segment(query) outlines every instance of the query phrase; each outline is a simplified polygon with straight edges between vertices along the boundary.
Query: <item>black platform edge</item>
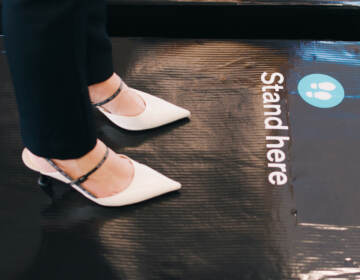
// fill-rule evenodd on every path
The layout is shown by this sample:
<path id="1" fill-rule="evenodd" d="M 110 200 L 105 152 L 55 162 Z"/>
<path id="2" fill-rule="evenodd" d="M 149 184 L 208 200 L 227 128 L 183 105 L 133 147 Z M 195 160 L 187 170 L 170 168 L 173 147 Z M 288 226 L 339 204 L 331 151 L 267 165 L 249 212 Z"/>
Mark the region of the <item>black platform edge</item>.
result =
<path id="1" fill-rule="evenodd" d="M 360 2 L 356 1 L 343 2 L 337 1 L 319 1 L 323 4 L 313 4 L 317 1 L 294 1 L 302 4 L 287 3 L 275 1 L 250 4 L 227 2 L 201 2 L 171 2 L 159 1 L 137 1 L 130 3 L 130 1 L 108 1 L 108 19 L 107 28 L 110 36 L 131 37 L 165 37 L 188 38 L 232 38 L 255 39 L 300 39 L 360 41 L 360 33 L 354 31 L 360 28 Z M 1 34 L 3 28 L 0 26 Z"/>
<path id="2" fill-rule="evenodd" d="M 148 5 L 140 7 L 136 5 L 112 5 L 108 10 L 108 32 L 114 36 L 143 36 L 209 38 L 281 39 L 349 40 L 354 41 L 360 40 L 360 33 L 352 30 L 358 30 L 360 23 L 360 8 L 353 6 L 282 6 L 261 5 L 221 6 L 188 6 L 162 5 L 152 6 Z"/>
<path id="3" fill-rule="evenodd" d="M 257 0 L 205 0 L 198 1 L 178 0 L 109 0 L 106 2 L 111 5 L 115 4 L 138 5 L 189 5 L 220 6 L 224 6 L 228 5 L 233 6 L 242 6 L 246 5 L 259 6 L 263 5 L 278 6 L 301 6 L 305 5 L 314 6 L 336 6 L 340 7 L 355 6 L 360 7 L 360 1 L 353 1 L 321 0 L 293 0 L 295 1 L 287 0 L 265 0 L 261 1 Z"/>

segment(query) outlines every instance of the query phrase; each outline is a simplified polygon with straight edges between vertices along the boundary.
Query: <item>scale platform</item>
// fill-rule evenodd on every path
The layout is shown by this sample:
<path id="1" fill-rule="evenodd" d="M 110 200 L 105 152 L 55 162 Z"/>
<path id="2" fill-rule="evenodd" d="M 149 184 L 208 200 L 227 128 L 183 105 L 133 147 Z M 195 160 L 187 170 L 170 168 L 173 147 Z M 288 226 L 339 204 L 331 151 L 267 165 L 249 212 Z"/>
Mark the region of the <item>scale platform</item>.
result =
<path id="1" fill-rule="evenodd" d="M 0 272 L 2 280 L 63 279 L 177 279 L 215 280 L 224 279 L 257 280 L 268 279 L 301 280 L 360 279 L 360 203 L 359 169 L 360 117 L 360 47 L 359 32 L 348 33 L 343 30 L 357 30 L 360 3 L 356 1 L 171 1 L 108 1 L 108 28 L 113 45 L 113 58 L 115 70 L 128 85 L 160 97 L 192 111 L 191 119 L 184 119 L 149 131 L 129 132 L 115 126 L 94 109 L 99 138 L 116 152 L 125 154 L 182 183 L 180 190 L 131 206 L 112 208 L 98 206 L 65 184 L 55 181 L 52 199 L 37 184 L 37 174 L 26 168 L 21 159 L 22 145 L 16 101 L 1 35 L 0 38 L 0 140 L 1 145 L 0 171 Z M 133 24 L 127 20 L 148 19 Z M 293 26 L 287 32 L 285 26 Z"/>
<path id="2" fill-rule="evenodd" d="M 182 189 L 142 203 L 126 207 L 107 208 L 96 205 L 60 181 L 54 185 L 55 193 L 52 200 L 36 185 L 37 175 L 25 167 L 21 160 L 22 145 L 19 131 L 17 110 L 5 55 L 0 56 L 0 118 L 2 151 L 0 181 L 1 224 L 5 225 L 0 234 L 3 245 L 0 254 L 2 279 L 261 279 L 334 279 L 334 275 L 343 279 L 356 279 L 360 273 L 360 250 L 358 238 L 360 232 L 358 168 L 360 132 L 360 95 L 359 70 L 360 46 L 359 42 L 221 39 L 174 39 L 168 38 L 112 37 L 116 70 L 130 86 L 146 91 L 190 110 L 193 117 L 148 131 L 128 132 L 113 125 L 100 113 L 96 111 L 99 138 L 117 152 L 126 154 L 181 182 Z"/>

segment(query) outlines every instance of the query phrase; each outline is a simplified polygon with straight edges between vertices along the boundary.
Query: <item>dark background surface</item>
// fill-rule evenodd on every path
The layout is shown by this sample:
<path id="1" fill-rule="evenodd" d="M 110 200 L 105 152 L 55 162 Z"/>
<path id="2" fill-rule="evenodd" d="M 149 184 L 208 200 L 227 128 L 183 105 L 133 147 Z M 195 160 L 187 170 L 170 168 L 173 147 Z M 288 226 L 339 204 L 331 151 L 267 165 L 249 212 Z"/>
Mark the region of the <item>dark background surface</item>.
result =
<path id="1" fill-rule="evenodd" d="M 325 1 L 321 0 L 283 1 L 245 1 L 223 0 L 219 1 L 157 0 L 108 0 L 108 31 L 111 36 L 123 36 L 127 37 L 138 36 L 172 37 L 183 38 L 222 38 L 271 39 L 279 38 L 284 39 L 345 40 L 356 41 L 360 40 L 360 33 L 355 30 L 360 30 L 360 1 Z M 2 29 L 0 24 L 0 34 Z"/>
<path id="2" fill-rule="evenodd" d="M 351 1 L 329 0 L 296 0 L 292 1 L 286 0 L 195 0 L 197 1 L 189 0 L 105 0 L 110 5 L 118 4 L 119 5 L 125 4 L 138 5 L 154 5 L 158 4 L 177 5 L 283 5 L 292 6 L 296 5 L 298 6 L 302 5 L 321 6 L 337 6 L 343 8 L 351 6 L 355 6 L 359 7 L 360 5 L 358 1 Z M 0 0 L 1 4 L 4 0 Z"/>
<path id="3" fill-rule="evenodd" d="M 184 120 L 146 132 L 127 132 L 113 125 L 101 115 L 96 113 L 99 137 L 115 151 L 126 154 L 181 182 L 184 186 L 181 190 L 132 206 L 116 208 L 107 208 L 96 205 L 65 185 L 56 182 L 56 196 L 53 201 L 40 190 L 36 183 L 37 175 L 21 163 L 21 144 L 15 100 L 5 55 L 0 56 L 0 119 L 1 133 L 0 181 L 1 267 L 2 279 L 305 279 L 319 275 L 334 275 L 352 280 L 359 274 L 360 249 L 358 244 L 359 226 L 359 193 L 357 181 L 358 142 L 359 134 L 355 131 L 359 125 L 358 100 L 350 97 L 358 95 L 360 86 L 358 81 L 360 48 L 358 43 L 295 41 L 137 38 L 112 38 L 114 50 L 114 62 L 116 70 L 130 86 L 146 91 L 189 109 L 192 113 L 192 120 Z M 291 144 L 285 148 L 289 168 L 290 183 L 281 187 L 274 187 L 267 182 L 267 176 L 264 119 L 260 76 L 264 72 L 282 72 L 286 79 L 286 89 L 281 94 L 284 121 L 290 126 Z M 312 72 L 319 72 L 334 76 L 345 86 L 347 96 L 341 105 L 327 111 L 309 106 L 294 91 L 300 78 Z"/>
<path id="4" fill-rule="evenodd" d="M 296 231 L 296 249 L 295 258 L 302 273 L 296 275 L 301 276 L 311 275 L 312 279 L 358 279 L 360 272 L 359 264 L 360 250 L 358 239 L 360 227 L 359 207 L 359 158 L 360 154 L 359 145 L 360 135 L 359 131 L 360 121 L 360 84 L 359 80 L 360 68 L 360 42 L 354 42 L 304 41 L 295 43 L 292 51 L 288 69 L 283 70 L 287 78 L 288 106 L 292 140 L 290 153 L 291 163 L 291 175 L 299 221 Z M 302 100 L 297 91 L 297 85 L 301 78 L 312 73 L 319 73 L 331 76 L 341 83 L 345 91 L 345 98 L 340 104 L 332 108 L 323 109 L 312 106 Z M 312 271 L 305 274 L 305 270 Z"/>
<path id="5" fill-rule="evenodd" d="M 36 184 L 37 176 L 21 163 L 21 143 L 16 104 L 5 53 L 0 56 L 0 212 L 0 267 L 1 279 L 242 279 L 330 279 L 330 274 L 343 279 L 356 279 L 360 273 L 358 180 L 359 100 L 359 42 L 328 42 L 319 40 L 359 40 L 359 10 L 357 2 L 323 1 L 222 1 L 210 2 L 158 1 L 108 1 L 108 29 L 113 41 L 113 58 L 117 73 L 131 86 L 146 91 L 189 109 L 193 113 L 190 121 L 184 120 L 146 132 L 129 132 L 116 127 L 95 111 L 100 139 L 117 152 L 126 154 L 181 182 L 182 190 L 132 206 L 108 209 L 96 205 L 65 185 L 56 182 L 56 196 L 54 202 L 42 192 Z M 282 94 L 283 117 L 290 126 L 291 144 L 286 148 L 291 181 L 278 189 L 267 183 L 265 137 L 260 75 L 265 71 L 269 73 L 279 71 L 285 75 L 287 87 Z M 335 77 L 344 85 L 347 96 L 342 104 L 330 110 L 317 109 L 308 105 L 297 95 L 296 85 L 303 76 L 317 71 Z M 315 41 L 277 39 L 315 39 Z"/>
<path id="6" fill-rule="evenodd" d="M 198 4 L 207 5 L 258 5 L 275 5 L 298 6 L 304 5 L 319 6 L 336 6 L 344 8 L 351 6 L 355 6 L 360 7 L 360 3 L 357 1 L 351 1 L 329 0 L 296 0 L 292 1 L 286 0 L 195 0 L 197 1 L 189 0 L 107 0 L 107 3 L 111 4 L 115 4 L 127 3 L 144 5 L 149 4 L 149 5 L 158 4 L 181 5 L 200 5 Z"/>

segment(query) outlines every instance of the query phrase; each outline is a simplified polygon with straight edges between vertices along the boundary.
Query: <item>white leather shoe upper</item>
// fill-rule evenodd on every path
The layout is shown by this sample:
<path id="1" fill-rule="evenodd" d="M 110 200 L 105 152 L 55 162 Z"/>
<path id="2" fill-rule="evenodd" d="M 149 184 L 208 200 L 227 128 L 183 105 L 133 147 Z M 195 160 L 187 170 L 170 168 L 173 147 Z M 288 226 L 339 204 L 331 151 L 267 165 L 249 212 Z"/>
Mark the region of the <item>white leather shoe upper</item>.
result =
<path id="1" fill-rule="evenodd" d="M 108 197 L 95 199 L 97 203 L 106 206 L 121 206 L 135 203 L 139 202 L 164 194 L 168 192 L 177 190 L 181 188 L 181 184 L 178 182 L 169 178 L 146 165 L 140 163 L 136 161 L 132 160 L 135 168 L 135 173 L 132 181 L 128 187 L 124 190 L 118 194 Z"/>
<path id="2" fill-rule="evenodd" d="M 183 118 L 190 117 L 191 114 L 189 110 L 183 108 L 173 104 L 165 100 L 142 91 L 134 89 L 144 100 L 146 104 L 145 110 L 137 116 L 122 116 L 113 114 L 106 111 L 102 107 L 97 107 L 102 113 L 114 123 L 120 127 L 129 130 L 143 130 L 153 128 L 167 124 Z"/>
<path id="3" fill-rule="evenodd" d="M 72 187 L 89 199 L 100 205 L 107 206 L 122 206 L 137 203 L 181 188 L 181 183 L 175 181 L 144 164 L 142 164 L 128 157 L 134 165 L 134 176 L 131 182 L 127 188 L 119 193 L 108 197 L 100 198 L 96 198 L 91 195 L 81 188 L 74 184 L 71 184 Z M 42 174 L 56 179 L 68 184 L 71 181 L 58 172 L 51 172 L 49 173 L 41 172 Z M 24 148 L 22 155 L 23 163 L 29 168 L 35 171 L 39 172 L 28 157 Z"/>

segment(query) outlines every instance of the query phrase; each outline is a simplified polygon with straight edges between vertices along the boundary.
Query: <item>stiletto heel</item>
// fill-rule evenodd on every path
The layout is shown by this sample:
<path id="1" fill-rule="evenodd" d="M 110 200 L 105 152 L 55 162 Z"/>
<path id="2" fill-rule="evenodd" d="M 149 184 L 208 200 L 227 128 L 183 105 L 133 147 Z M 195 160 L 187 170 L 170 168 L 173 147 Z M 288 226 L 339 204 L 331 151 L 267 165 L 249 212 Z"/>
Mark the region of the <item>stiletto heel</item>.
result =
<path id="1" fill-rule="evenodd" d="M 39 172 L 38 185 L 42 187 L 46 187 L 51 186 L 51 181 L 49 176 L 44 175 Z"/>
<path id="2" fill-rule="evenodd" d="M 42 174 L 39 172 L 38 184 L 45 194 L 49 196 L 50 198 L 54 198 L 54 191 L 52 186 L 50 177 Z"/>

